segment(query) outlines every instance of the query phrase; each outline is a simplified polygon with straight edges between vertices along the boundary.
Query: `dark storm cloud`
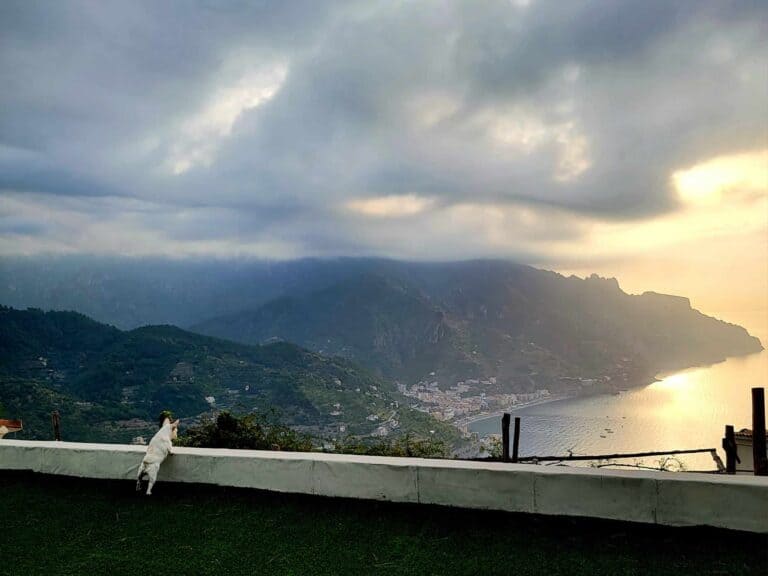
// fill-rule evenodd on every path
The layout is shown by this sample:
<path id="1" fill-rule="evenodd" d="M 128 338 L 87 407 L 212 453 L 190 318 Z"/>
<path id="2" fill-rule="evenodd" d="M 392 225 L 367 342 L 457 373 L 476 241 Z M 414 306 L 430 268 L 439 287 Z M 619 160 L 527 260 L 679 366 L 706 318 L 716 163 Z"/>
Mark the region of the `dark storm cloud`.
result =
<path id="1" fill-rule="evenodd" d="M 616 220 L 651 216 L 675 209 L 676 199 L 669 185 L 671 172 L 718 155 L 765 147 L 768 37 L 766 7 L 758 2 L 559 2 L 490 2 L 87 2 L 47 3 L 3 2 L 0 8 L 0 187 L 10 210 L 23 211 L 26 223 L 43 204 L 58 226 L 22 227 L 26 234 L 0 232 L 4 252 L 45 250 L 61 242 L 86 253 L 99 234 L 65 237 L 89 222 L 111 221 L 128 238 L 146 231 L 153 241 L 166 238 L 169 248 L 157 246 L 158 253 L 174 252 L 182 243 L 199 242 L 198 250 L 278 242 L 291 254 L 397 253 L 419 244 L 424 253 L 447 258 L 467 245 L 477 255 L 502 250 L 476 233 L 475 215 L 511 205 L 498 225 L 527 231 L 527 238 L 579 236 L 579 224 L 558 216 L 560 228 L 542 233 L 551 213 Z M 430 199 L 408 219 L 368 219 L 347 209 L 350 201 L 390 195 Z M 63 201 L 65 197 L 109 198 L 94 210 Z M 455 220 L 455 238 L 433 213 L 437 212 Z"/>

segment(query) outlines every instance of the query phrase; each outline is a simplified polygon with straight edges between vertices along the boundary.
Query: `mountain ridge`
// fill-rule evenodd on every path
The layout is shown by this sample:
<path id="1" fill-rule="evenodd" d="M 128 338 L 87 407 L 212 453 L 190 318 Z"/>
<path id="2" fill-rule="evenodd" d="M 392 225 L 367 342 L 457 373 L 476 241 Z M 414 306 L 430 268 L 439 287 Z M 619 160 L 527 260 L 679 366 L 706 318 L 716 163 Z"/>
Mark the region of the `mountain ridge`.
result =
<path id="1" fill-rule="evenodd" d="M 476 260 L 464 265 L 406 266 L 401 271 L 362 275 L 316 292 L 264 304 L 257 309 L 221 317 L 190 327 L 194 331 L 251 343 L 276 339 L 296 342 L 311 349 L 349 357 L 384 376 L 411 384 L 435 376 L 443 388 L 465 379 L 495 379 L 506 392 L 525 392 L 538 388 L 574 390 L 560 384 L 577 379 L 600 379 L 628 386 L 653 377 L 657 372 L 719 361 L 728 356 L 761 351 L 762 344 L 741 327 L 705 315 L 692 308 L 688 298 L 649 292 L 635 296 L 622 291 L 616 279 L 606 279 L 595 275 L 582 279 L 518 265 L 508 265 Z M 327 312 L 341 309 L 358 323 L 332 322 Z M 410 336 L 409 341 L 377 319 L 383 317 Z M 416 337 L 425 325 L 434 338 Z M 423 320 L 430 313 L 436 321 L 432 327 Z M 375 290 L 371 290 L 370 277 L 380 278 Z M 410 295 L 406 304 L 397 294 Z"/>

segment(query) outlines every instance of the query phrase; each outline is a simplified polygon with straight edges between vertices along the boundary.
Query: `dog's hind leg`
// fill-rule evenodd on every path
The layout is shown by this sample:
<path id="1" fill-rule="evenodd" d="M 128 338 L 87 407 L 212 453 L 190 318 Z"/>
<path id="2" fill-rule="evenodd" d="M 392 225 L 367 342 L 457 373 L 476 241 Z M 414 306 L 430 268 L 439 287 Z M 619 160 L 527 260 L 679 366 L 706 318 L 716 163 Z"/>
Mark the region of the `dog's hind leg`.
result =
<path id="1" fill-rule="evenodd" d="M 155 484 L 159 470 L 159 464 L 152 464 L 146 468 L 146 473 L 148 477 L 148 486 L 146 494 L 151 496 L 153 485 Z"/>
<path id="2" fill-rule="evenodd" d="M 136 492 L 141 491 L 142 487 L 142 478 L 145 473 L 145 466 L 143 461 L 139 466 L 138 471 L 136 485 Z"/>

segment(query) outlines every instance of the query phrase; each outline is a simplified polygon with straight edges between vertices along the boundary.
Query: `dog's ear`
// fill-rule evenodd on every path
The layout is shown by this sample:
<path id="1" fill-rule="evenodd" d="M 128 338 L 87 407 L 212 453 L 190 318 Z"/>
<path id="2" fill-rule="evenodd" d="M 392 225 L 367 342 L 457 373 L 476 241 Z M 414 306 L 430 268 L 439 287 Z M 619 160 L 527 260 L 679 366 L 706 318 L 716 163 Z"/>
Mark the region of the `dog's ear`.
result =
<path id="1" fill-rule="evenodd" d="M 177 420 L 171 423 L 171 427 L 174 429 L 178 428 L 178 426 L 180 421 L 178 418 Z"/>

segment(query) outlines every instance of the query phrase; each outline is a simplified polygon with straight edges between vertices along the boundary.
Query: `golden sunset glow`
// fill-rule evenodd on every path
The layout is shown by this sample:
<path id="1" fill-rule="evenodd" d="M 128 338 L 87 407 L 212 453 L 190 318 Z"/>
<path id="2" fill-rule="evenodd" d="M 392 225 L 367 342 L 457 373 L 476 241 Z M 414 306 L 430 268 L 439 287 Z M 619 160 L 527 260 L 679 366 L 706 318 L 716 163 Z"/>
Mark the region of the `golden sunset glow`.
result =
<path id="1" fill-rule="evenodd" d="M 729 238 L 768 232 L 768 150 L 755 153 L 720 157 L 674 173 L 672 177 L 683 203 L 680 209 L 658 217 L 642 221 L 607 222 L 595 220 L 586 225 L 588 229 L 584 243 L 561 247 L 573 255 L 587 248 L 590 253 L 604 256 L 621 255 L 648 255 L 654 250 L 664 250 L 690 243 L 701 243 L 702 247 L 713 242 L 728 242 Z"/>
<path id="2" fill-rule="evenodd" d="M 718 157 L 676 172 L 671 177 L 680 198 L 683 202 L 695 204 L 715 204 L 721 202 L 725 194 L 732 191 L 742 193 L 755 191 L 765 194 L 768 189 L 768 150 Z"/>
<path id="3" fill-rule="evenodd" d="M 618 277 L 624 290 L 635 293 L 652 290 L 689 296 L 696 307 L 730 321 L 741 323 L 760 336 L 768 336 L 768 149 L 752 152 L 720 156 L 677 171 L 670 177 L 681 201 L 679 209 L 668 214 L 643 221 L 614 222 L 594 221 L 589 224 L 584 243 L 561 243 L 556 246 L 563 258 L 579 262 L 582 254 L 590 254 L 590 263 L 560 269 L 566 273 L 585 275 L 595 271 L 601 275 Z"/>
<path id="4" fill-rule="evenodd" d="M 368 217 L 387 218 L 410 216 L 418 214 L 427 209 L 434 204 L 434 199 L 412 195 L 393 195 L 364 199 L 356 199 L 351 201 L 346 204 L 346 208 L 351 211 Z"/>

